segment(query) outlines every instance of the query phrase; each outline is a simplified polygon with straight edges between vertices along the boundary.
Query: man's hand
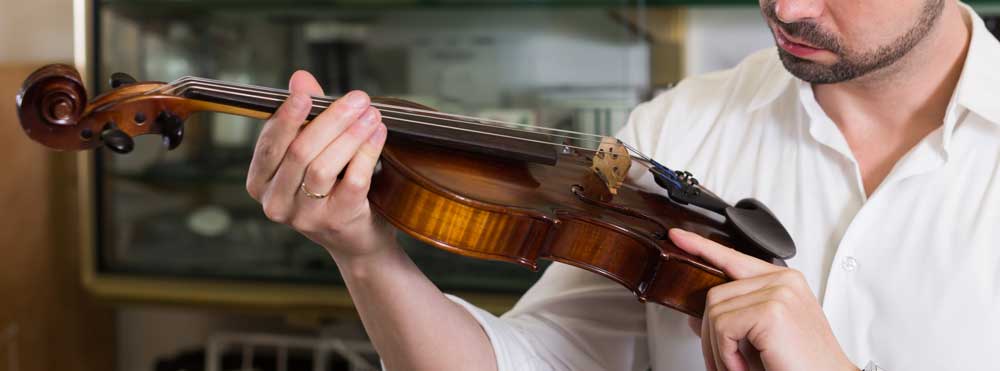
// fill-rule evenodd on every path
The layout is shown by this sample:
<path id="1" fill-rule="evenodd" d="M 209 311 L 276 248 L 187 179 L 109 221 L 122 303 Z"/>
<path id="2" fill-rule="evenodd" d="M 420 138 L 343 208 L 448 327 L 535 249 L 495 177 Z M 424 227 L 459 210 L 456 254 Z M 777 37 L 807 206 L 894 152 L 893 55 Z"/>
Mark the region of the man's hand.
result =
<path id="1" fill-rule="evenodd" d="M 385 142 L 387 130 L 381 120 L 381 115 L 364 92 L 354 91 L 339 99 L 305 126 L 306 119 L 312 107 L 311 96 L 323 96 L 322 90 L 311 74 L 299 70 L 290 79 L 290 97 L 265 124 L 256 145 L 246 184 L 248 193 L 261 204 L 265 215 L 273 221 L 289 225 L 315 242 L 325 247 L 339 264 L 358 257 L 371 256 L 396 248 L 391 229 L 376 221 L 367 199 L 373 173 Z"/>
<path id="2" fill-rule="evenodd" d="M 806 370 L 835 371 L 858 370 L 843 353 L 816 298 L 801 273 L 792 269 L 776 266 L 738 252 L 695 234 L 674 228 L 670 233 L 671 240 L 681 249 L 704 260 L 724 271 L 733 281 L 710 289 L 707 295 L 706 309 L 702 320 L 692 319 L 692 329 L 701 336 L 704 357 L 707 369 L 711 371 L 745 371 L 749 370 L 794 371 Z"/>

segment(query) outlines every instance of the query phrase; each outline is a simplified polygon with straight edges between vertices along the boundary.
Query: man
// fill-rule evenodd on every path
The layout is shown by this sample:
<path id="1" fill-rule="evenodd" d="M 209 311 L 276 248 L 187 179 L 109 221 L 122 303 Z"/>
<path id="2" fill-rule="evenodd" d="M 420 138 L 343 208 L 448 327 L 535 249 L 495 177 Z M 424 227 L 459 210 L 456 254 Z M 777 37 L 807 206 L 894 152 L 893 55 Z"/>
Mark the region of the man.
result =
<path id="1" fill-rule="evenodd" d="M 293 96 L 267 124 L 258 143 L 246 186 L 272 220 L 289 224 L 328 250 L 340 269 L 365 326 L 388 369 L 397 370 L 749 370 L 856 370 L 872 361 L 889 370 L 995 369 L 992 354 L 1000 344 L 1000 234 L 1000 101 L 1000 46 L 973 11 L 954 0 L 762 0 L 761 9 L 779 47 L 752 55 L 733 70 L 689 79 L 673 90 L 637 108 L 619 137 L 667 164 L 699 175 L 703 184 L 729 201 L 752 196 L 765 202 L 788 227 L 799 248 L 788 269 L 771 266 L 680 230 L 670 231 L 677 246 L 723 269 L 734 281 L 710 290 L 704 320 L 697 322 L 662 306 L 639 304 L 628 290 L 596 275 L 563 265 L 554 264 L 513 310 L 500 319 L 440 292 L 396 245 L 390 227 L 376 221 L 364 197 L 387 131 L 365 94 L 353 91 L 299 132 L 307 111 L 307 94 L 321 94 L 310 75 L 297 72 L 290 81 Z M 334 180 L 346 166 L 344 180 Z"/>

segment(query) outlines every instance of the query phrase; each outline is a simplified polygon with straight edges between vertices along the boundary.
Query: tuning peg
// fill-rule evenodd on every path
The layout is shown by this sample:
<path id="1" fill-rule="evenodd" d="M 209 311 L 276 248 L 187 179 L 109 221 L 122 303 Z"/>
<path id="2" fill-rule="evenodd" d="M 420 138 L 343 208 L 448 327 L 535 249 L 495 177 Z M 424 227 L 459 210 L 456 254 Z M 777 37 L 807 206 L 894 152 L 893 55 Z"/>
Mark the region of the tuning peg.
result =
<path id="1" fill-rule="evenodd" d="M 127 85 L 136 83 L 137 81 L 135 78 L 125 73 L 117 72 L 112 74 L 109 80 L 110 86 L 114 89 Z"/>
<path id="2" fill-rule="evenodd" d="M 168 150 L 172 150 L 179 146 L 183 138 L 183 122 L 180 117 L 165 112 L 161 112 L 157 119 L 160 126 L 164 144 Z"/>
<path id="3" fill-rule="evenodd" d="M 134 147 L 133 139 L 127 134 L 119 129 L 107 129 L 101 133 L 101 139 L 105 145 L 107 147 L 114 152 L 120 154 L 126 154 L 131 152 Z"/>

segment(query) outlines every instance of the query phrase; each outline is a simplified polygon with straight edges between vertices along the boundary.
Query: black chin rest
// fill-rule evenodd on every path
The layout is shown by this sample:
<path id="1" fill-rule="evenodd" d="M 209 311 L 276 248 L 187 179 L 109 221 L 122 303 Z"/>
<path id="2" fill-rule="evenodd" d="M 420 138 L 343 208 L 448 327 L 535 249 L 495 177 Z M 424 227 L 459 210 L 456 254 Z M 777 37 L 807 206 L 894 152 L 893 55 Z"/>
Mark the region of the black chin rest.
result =
<path id="1" fill-rule="evenodd" d="M 796 254 L 796 248 L 790 235 L 781 223 L 767 207 L 759 201 L 754 199 L 745 199 L 740 201 L 734 206 L 724 209 L 727 220 L 742 236 L 748 244 L 740 244 L 738 250 L 745 254 L 757 257 L 766 260 L 779 259 L 783 260 L 791 258 Z"/>

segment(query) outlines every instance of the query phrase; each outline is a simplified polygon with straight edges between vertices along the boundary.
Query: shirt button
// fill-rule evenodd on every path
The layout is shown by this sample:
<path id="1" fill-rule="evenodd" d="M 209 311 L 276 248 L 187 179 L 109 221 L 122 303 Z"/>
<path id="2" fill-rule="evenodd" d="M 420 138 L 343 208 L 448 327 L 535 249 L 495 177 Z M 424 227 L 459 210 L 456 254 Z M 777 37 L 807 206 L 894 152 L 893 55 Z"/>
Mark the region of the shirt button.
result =
<path id="1" fill-rule="evenodd" d="M 842 269 L 846 271 L 850 272 L 854 271 L 858 269 L 859 265 L 858 260 L 853 257 L 846 257 L 842 262 Z"/>

